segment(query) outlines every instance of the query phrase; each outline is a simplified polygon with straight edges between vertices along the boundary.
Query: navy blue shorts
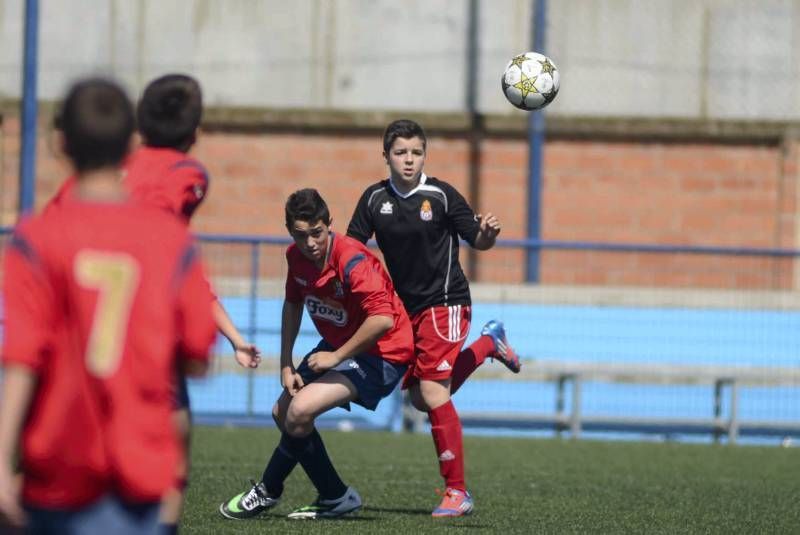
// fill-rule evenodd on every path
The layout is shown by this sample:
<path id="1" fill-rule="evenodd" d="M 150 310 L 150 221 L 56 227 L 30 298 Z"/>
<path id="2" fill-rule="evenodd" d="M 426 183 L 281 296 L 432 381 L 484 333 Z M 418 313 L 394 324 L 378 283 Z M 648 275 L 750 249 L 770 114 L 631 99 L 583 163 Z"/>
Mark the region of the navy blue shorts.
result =
<path id="1" fill-rule="evenodd" d="M 59 510 L 27 508 L 28 518 L 28 532 L 32 535 L 45 535 L 65 533 L 87 535 L 159 535 L 163 529 L 159 524 L 160 503 L 136 504 L 127 504 L 114 495 L 106 495 L 96 502 L 78 510 Z"/>
<path id="2" fill-rule="evenodd" d="M 177 372 L 172 394 L 173 410 L 179 410 L 184 409 L 188 411 L 190 410 L 190 401 L 188 391 L 188 386 L 186 377 L 182 372 Z"/>
<path id="3" fill-rule="evenodd" d="M 405 373 L 408 366 L 393 363 L 374 355 L 366 354 L 361 354 L 345 360 L 331 370 L 337 371 L 347 377 L 357 390 L 358 397 L 353 401 L 369 410 L 375 410 L 380 400 L 390 395 Z M 306 384 L 313 382 L 321 377 L 328 371 L 320 373 L 312 371 L 308 366 L 308 359 L 310 355 L 319 351 L 334 351 L 333 347 L 323 340 L 311 351 L 304 358 L 297 369 Z M 349 410 L 349 404 L 342 406 Z"/>

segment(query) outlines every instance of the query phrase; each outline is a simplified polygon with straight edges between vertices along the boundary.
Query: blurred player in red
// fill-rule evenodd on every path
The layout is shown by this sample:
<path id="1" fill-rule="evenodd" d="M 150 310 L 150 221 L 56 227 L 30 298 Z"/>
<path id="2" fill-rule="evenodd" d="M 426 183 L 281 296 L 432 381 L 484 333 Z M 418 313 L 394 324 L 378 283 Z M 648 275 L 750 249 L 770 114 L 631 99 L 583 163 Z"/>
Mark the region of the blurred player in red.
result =
<path id="1" fill-rule="evenodd" d="M 286 226 L 295 243 L 288 248 L 286 255 L 288 265 L 281 325 L 281 380 L 284 390 L 273 408 L 273 417 L 282 435 L 258 483 L 220 505 L 219 512 L 228 519 L 252 518 L 277 504 L 284 488 L 284 481 L 299 462 L 317 490 L 317 500 L 292 512 L 289 518 L 334 518 L 359 510 L 363 502 L 356 490 L 344 484 L 330 461 L 321 437 L 315 427 L 315 419 L 328 410 L 354 402 L 372 410 L 394 390 L 413 358 L 413 339 L 409 319 L 380 261 L 362 243 L 330 231 L 331 220 L 327 205 L 316 190 L 304 189 L 291 194 L 285 206 Z M 294 344 L 299 331 L 304 306 L 323 340 L 295 368 L 292 359 Z"/>
<path id="2" fill-rule="evenodd" d="M 175 475 L 184 453 L 173 419 L 173 393 L 176 369 L 195 375 L 205 373 L 215 333 L 210 294 L 194 243 L 185 226 L 163 211 L 132 201 L 119 181 L 134 126 L 133 108 L 122 90 L 112 82 L 94 78 L 77 83 L 67 94 L 62 111 L 62 147 L 76 171 L 71 203 L 19 223 L 5 251 L 3 303 L 5 308 L 2 401 L 0 405 L 0 512 L 14 524 L 26 523 L 31 534 L 160 534 L 159 517 L 162 498 L 174 488 Z M 22 493 L 15 483 L 14 465 L 17 448 L 22 470 Z"/>
<path id="3" fill-rule="evenodd" d="M 498 321 L 489 321 L 481 331 L 481 335 L 471 346 L 461 351 L 471 324 L 471 299 L 469 285 L 459 262 L 459 237 L 480 251 L 493 247 L 501 228 L 498 219 L 492 214 L 477 215 L 458 191 L 449 184 L 423 172 L 427 146 L 425 133 L 420 125 L 410 120 L 397 120 L 387 126 L 383 141 L 383 156 L 390 170 L 390 177 L 368 187 L 359 200 L 347 230 L 348 235 L 364 243 L 374 235 L 386 262 L 387 268 L 409 315 L 414 329 L 416 360 L 403 385 L 410 388 L 412 404 L 428 414 L 441 473 L 446 487 L 441 503 L 431 514 L 435 517 L 451 517 L 469 514 L 473 508 L 473 499 L 466 490 L 461 421 L 450 398 L 471 374 L 488 358 L 498 359 L 513 373 L 520 372 L 520 361 L 507 341 L 504 326 Z"/>
<path id="4" fill-rule="evenodd" d="M 187 152 L 196 144 L 202 113 L 202 91 L 197 81 L 190 76 L 179 74 L 168 74 L 153 80 L 146 88 L 137 107 L 138 127 L 143 143 L 126 161 L 122 181 L 133 198 L 163 209 L 177 216 L 188 225 L 192 217 L 206 196 L 209 184 L 208 174 L 204 166 Z M 260 361 L 257 348 L 244 340 L 219 302 L 214 302 L 215 319 L 220 330 L 230 342 L 234 350 L 237 362 L 244 367 L 256 367 Z M 70 197 L 75 185 L 75 177 L 69 177 L 44 209 L 61 205 Z"/>
<path id="5" fill-rule="evenodd" d="M 128 157 L 122 182 L 133 198 L 147 204 L 164 210 L 176 216 L 187 225 L 207 194 L 209 181 L 205 167 L 188 153 L 196 142 L 202 114 L 202 93 L 198 82 L 192 77 L 180 74 L 168 74 L 153 80 L 145 89 L 137 107 L 138 128 L 143 144 Z M 241 366 L 253 368 L 258 366 L 260 359 L 259 351 L 254 345 L 245 341 L 220 303 L 214 299 L 213 312 L 218 329 L 231 343 L 237 361 Z M 189 447 L 191 425 L 188 393 L 185 379 L 179 376 L 176 400 L 176 420 L 183 431 L 185 445 Z M 188 470 L 182 468 L 176 493 L 168 498 L 162 513 L 165 524 L 175 526 L 180 518 Z M 60 206 L 69 202 L 75 187 L 75 179 L 71 177 L 66 180 L 45 210 Z"/>

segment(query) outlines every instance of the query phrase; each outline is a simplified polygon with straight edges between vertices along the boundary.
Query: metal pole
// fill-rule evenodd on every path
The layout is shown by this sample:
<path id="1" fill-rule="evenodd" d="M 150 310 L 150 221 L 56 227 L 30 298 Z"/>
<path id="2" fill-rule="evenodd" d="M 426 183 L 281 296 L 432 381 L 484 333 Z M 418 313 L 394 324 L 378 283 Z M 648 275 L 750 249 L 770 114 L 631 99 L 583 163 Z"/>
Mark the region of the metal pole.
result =
<path id="1" fill-rule="evenodd" d="M 722 379 L 718 379 L 715 381 L 714 392 L 714 398 L 713 415 L 714 421 L 713 438 L 715 443 L 719 443 L 721 439 L 721 430 L 719 426 L 720 421 L 721 423 L 723 402 L 722 402 L 724 382 L 726 382 Z"/>
<path id="2" fill-rule="evenodd" d="M 542 158 L 542 148 L 544 141 L 545 122 L 543 113 L 539 111 L 529 112 L 528 120 L 529 160 L 528 209 L 528 240 L 541 240 L 541 194 L 542 180 L 541 176 Z M 533 30 L 533 50 L 544 54 L 547 4 L 546 0 L 534 0 L 532 24 Z M 527 252 L 526 281 L 534 283 L 539 282 L 540 252 L 539 247 L 530 247 Z"/>
<path id="3" fill-rule="evenodd" d="M 469 200 L 474 209 L 480 202 L 481 132 L 481 120 L 477 110 L 477 100 L 479 60 L 479 7 L 478 0 L 470 0 L 468 7 L 466 86 L 466 106 L 470 122 L 468 135 L 469 155 L 468 180 Z M 467 249 L 467 262 L 469 277 L 474 280 L 479 277 L 478 271 L 477 252 L 472 248 Z"/>
<path id="4" fill-rule="evenodd" d="M 581 421 L 582 416 L 581 411 L 582 400 L 581 399 L 582 377 L 577 373 L 572 376 L 573 383 L 572 394 L 572 406 L 570 418 L 570 426 L 571 436 L 574 440 L 580 438 L 581 430 L 582 426 Z"/>
<path id="5" fill-rule="evenodd" d="M 556 395 L 556 423 L 555 427 L 558 438 L 562 436 L 562 432 L 564 428 L 563 422 L 565 421 L 565 386 L 569 376 L 563 374 L 558 377 Z"/>
<path id="6" fill-rule="evenodd" d="M 21 108 L 21 143 L 18 208 L 21 215 L 34 209 L 35 192 L 35 173 L 37 118 L 37 91 L 38 21 L 39 17 L 38 0 L 26 0 L 25 7 L 24 52 L 22 99 Z"/>
<path id="7" fill-rule="evenodd" d="M 739 434 L 739 421 L 738 417 L 739 395 L 739 389 L 736 379 L 731 379 L 731 397 L 730 420 L 728 428 L 728 440 L 729 444 L 736 444 Z"/>
<path id="8" fill-rule="evenodd" d="M 259 243 L 254 241 L 251 245 L 251 273 L 249 302 L 248 335 L 248 341 L 251 343 L 256 343 L 257 317 L 258 282 L 260 267 Z M 254 395 L 255 381 L 254 372 L 251 368 L 248 372 L 247 403 L 247 412 L 248 416 L 252 416 L 254 412 Z"/>

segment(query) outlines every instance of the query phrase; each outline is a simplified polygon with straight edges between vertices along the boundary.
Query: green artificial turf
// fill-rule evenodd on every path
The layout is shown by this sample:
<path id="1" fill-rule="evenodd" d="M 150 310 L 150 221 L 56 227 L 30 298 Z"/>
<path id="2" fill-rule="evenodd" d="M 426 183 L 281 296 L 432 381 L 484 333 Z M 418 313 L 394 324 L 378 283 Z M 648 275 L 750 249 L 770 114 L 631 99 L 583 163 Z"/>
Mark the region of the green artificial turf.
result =
<path id="1" fill-rule="evenodd" d="M 286 513 L 315 499 L 315 492 L 299 466 L 289 479 L 280 505 L 254 519 L 242 521 L 223 520 L 217 510 L 221 502 L 249 488 L 248 478 L 258 479 L 279 437 L 274 429 L 196 427 L 194 434 L 191 481 L 182 529 L 184 533 L 397 533 L 414 534 L 442 531 L 521 533 L 800 533 L 800 448 L 556 440 L 465 436 L 468 487 L 475 498 L 475 511 L 471 516 L 450 520 L 432 519 L 429 513 L 439 500 L 433 489 L 442 485 L 430 435 L 321 431 L 329 452 L 344 481 L 358 489 L 365 504 L 359 515 L 337 520 L 315 521 L 286 520 Z"/>

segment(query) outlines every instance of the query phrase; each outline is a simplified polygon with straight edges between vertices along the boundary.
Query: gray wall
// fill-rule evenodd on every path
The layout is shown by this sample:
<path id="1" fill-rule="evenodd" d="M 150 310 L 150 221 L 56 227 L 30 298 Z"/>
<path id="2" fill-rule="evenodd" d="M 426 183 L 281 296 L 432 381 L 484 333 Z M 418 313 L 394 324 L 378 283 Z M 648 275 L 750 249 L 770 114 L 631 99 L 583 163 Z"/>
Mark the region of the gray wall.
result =
<path id="1" fill-rule="evenodd" d="M 91 72 L 119 76 L 135 94 L 148 79 L 168 71 L 187 71 L 202 80 L 208 104 L 286 108 L 386 109 L 428 111 L 463 111 L 465 103 L 467 0 L 120 0 L 40 0 L 40 97 L 57 99 L 71 79 Z M 562 88 L 550 114 L 777 119 L 800 117 L 800 0 L 551 0 L 546 50 L 561 70 Z M 532 0 L 480 0 L 479 108 L 486 113 L 519 113 L 506 103 L 499 88 L 500 73 L 511 55 L 530 49 Z M 0 98 L 19 98 L 21 82 L 23 1 L 0 0 Z"/>

